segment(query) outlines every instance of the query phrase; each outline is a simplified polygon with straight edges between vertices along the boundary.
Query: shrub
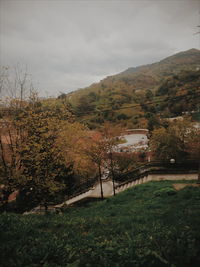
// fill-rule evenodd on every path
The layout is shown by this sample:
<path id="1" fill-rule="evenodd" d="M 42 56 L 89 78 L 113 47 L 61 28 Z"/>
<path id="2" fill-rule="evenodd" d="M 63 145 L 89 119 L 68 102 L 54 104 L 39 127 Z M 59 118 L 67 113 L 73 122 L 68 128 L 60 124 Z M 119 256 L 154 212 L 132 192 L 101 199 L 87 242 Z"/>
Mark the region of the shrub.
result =
<path id="1" fill-rule="evenodd" d="M 175 195 L 177 193 L 176 190 L 170 187 L 167 187 L 160 189 L 154 192 L 154 196 L 157 197 L 167 195 L 165 196 L 170 195 L 168 196 L 172 195 Z"/>

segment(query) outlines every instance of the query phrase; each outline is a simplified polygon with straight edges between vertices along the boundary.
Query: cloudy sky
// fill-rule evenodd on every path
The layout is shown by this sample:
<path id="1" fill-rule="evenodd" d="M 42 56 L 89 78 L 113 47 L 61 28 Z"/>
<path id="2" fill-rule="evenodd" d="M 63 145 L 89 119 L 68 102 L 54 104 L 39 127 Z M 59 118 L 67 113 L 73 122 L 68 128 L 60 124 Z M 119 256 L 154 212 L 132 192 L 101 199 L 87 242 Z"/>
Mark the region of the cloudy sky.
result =
<path id="1" fill-rule="evenodd" d="M 14 67 L 17 63 L 28 68 L 28 72 L 32 75 L 34 85 L 41 95 L 48 96 L 52 95 L 56 96 L 61 92 L 69 92 L 76 89 L 85 87 L 109 75 L 115 74 L 128 68 L 157 61 L 178 52 L 192 48 L 199 48 L 198 35 L 194 35 L 199 24 L 200 0 L 153 0 L 139 1 L 109 0 L 105 1 L 97 0 L 90 1 L 82 0 L 78 1 L 60 0 L 0 0 L 0 57 L 1 65 Z"/>

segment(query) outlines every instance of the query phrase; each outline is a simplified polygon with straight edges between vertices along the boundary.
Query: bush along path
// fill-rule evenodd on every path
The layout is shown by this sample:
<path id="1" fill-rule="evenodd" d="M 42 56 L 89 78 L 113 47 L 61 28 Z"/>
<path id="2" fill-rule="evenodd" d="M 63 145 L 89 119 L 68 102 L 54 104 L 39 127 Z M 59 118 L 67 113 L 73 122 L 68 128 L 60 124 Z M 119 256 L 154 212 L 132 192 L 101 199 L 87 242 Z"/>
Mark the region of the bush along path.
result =
<path id="1" fill-rule="evenodd" d="M 160 182 L 151 182 L 133 187 L 121 193 L 116 196 L 97 203 L 88 204 L 88 206 L 79 208 L 69 208 L 63 215 L 29 215 L 25 216 L 10 214 L 2 214 L 0 218 L 0 266 L 85 266 L 150 266 L 154 267 L 167 266 L 187 267 L 192 266 L 200 266 L 200 188 L 196 187 L 188 186 L 177 192 L 173 186 L 174 181 L 162 181 Z M 183 181 L 181 183 L 193 183 L 193 181 Z"/>

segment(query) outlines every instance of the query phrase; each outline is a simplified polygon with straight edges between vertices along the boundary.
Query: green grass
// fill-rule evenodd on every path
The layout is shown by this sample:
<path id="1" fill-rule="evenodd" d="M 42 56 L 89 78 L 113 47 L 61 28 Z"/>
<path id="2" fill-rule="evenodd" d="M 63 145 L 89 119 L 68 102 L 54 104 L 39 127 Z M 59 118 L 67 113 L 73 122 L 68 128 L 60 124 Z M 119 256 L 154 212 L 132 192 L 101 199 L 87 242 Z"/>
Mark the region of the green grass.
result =
<path id="1" fill-rule="evenodd" d="M 200 187 L 187 187 L 177 192 L 172 187 L 172 182 L 168 181 L 152 182 L 137 186 L 113 197 L 100 202 L 89 204 L 85 207 L 69 208 L 65 214 L 59 215 L 29 215 L 25 216 L 12 214 L 2 214 L 0 218 L 0 266 L 105 266 L 142 266 L 146 267 L 175 266 L 185 267 L 192 266 L 200 266 Z"/>

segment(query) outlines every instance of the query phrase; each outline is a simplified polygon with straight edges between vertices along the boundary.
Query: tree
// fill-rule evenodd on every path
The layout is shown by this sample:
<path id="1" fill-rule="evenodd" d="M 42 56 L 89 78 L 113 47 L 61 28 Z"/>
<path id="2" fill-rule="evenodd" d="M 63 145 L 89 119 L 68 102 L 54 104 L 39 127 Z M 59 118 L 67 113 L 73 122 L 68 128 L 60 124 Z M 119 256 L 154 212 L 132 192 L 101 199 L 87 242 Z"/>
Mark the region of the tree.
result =
<path id="1" fill-rule="evenodd" d="M 194 128 L 191 122 L 191 121 L 185 119 L 185 120 L 181 121 L 177 120 L 172 122 L 168 124 L 168 127 L 164 128 L 165 127 L 161 127 L 157 129 L 152 132 L 152 136 L 150 142 L 151 147 L 154 152 L 155 150 L 155 155 L 157 159 L 168 160 L 171 158 L 174 158 L 178 160 L 185 157 L 188 153 L 187 148 L 190 143 L 191 145 L 191 140 L 193 137 Z"/>
<path id="2" fill-rule="evenodd" d="M 116 165 L 117 161 L 115 159 L 115 154 L 117 150 L 117 147 L 120 142 L 120 138 L 122 131 L 122 129 L 121 128 L 117 126 L 112 126 L 109 122 L 105 123 L 101 130 L 102 135 L 104 140 L 105 147 L 105 151 L 106 159 L 107 159 L 106 164 L 111 174 L 113 185 L 113 193 L 115 196 L 115 171 L 117 164 Z"/>
<path id="3" fill-rule="evenodd" d="M 94 110 L 94 106 L 91 101 L 91 99 L 87 96 L 83 95 L 79 98 L 79 102 L 78 105 L 76 109 L 76 112 L 79 116 L 79 114 L 81 115 L 82 113 L 86 113 L 90 112 Z"/>
<path id="4" fill-rule="evenodd" d="M 3 112 L 0 131 L 0 184 L 4 185 L 7 196 L 16 189 L 21 193 L 26 191 L 27 195 L 33 195 L 36 200 L 37 204 L 43 204 L 47 210 L 47 203 L 52 200 L 56 192 L 63 190 L 66 185 L 66 181 L 71 172 L 71 168 L 65 164 L 64 158 L 61 154 L 57 141 L 59 134 L 67 123 L 74 120 L 71 114 L 62 103 L 51 105 L 46 104 L 45 102 L 38 99 L 37 94 L 33 93 L 32 88 L 28 89 L 26 81 L 26 75 L 21 77 L 16 73 L 15 86 L 11 92 L 15 96 L 9 98 L 2 108 Z M 30 207 L 32 203 L 28 203 L 24 201 L 25 208 Z M 24 93 L 32 91 L 28 99 Z M 8 84 L 4 83 L 5 87 L 3 89 L 7 88 Z M 27 200 L 34 199 L 29 197 Z M 4 204 L 7 204 L 5 199 Z"/>
<path id="5" fill-rule="evenodd" d="M 157 128 L 160 124 L 159 120 L 157 116 L 151 113 L 148 113 L 148 118 L 149 116 L 148 121 L 148 129 L 151 131 L 155 129 L 156 126 Z"/>
<path id="6" fill-rule="evenodd" d="M 167 161 L 172 158 L 176 159 L 180 159 L 184 150 L 184 144 L 179 137 L 174 134 L 174 132 L 173 132 L 168 129 L 162 127 L 153 131 L 150 143 L 151 146 L 151 150 L 154 151 L 156 159 L 166 160 Z"/>
<path id="7" fill-rule="evenodd" d="M 145 96 L 147 100 L 152 100 L 154 95 L 153 95 L 152 91 L 148 89 L 147 91 L 146 89 Z"/>
<path id="8" fill-rule="evenodd" d="M 117 119 L 120 120 L 125 120 L 129 118 L 126 114 L 122 113 L 121 113 L 117 115 Z"/>
<path id="9" fill-rule="evenodd" d="M 193 158 L 198 160 L 198 183 L 200 183 L 200 132 L 199 128 L 193 128 L 193 129 L 190 133 L 187 142 L 186 147 L 187 151 L 191 157 L 193 160 Z"/>
<path id="10" fill-rule="evenodd" d="M 86 139 L 84 145 L 85 143 L 84 151 L 86 155 L 90 158 L 91 162 L 97 166 L 98 170 L 99 183 L 100 183 L 101 196 L 102 200 L 104 197 L 103 193 L 102 180 L 102 170 L 105 166 L 105 159 L 106 145 L 105 140 L 100 132 L 92 132 L 89 138 Z"/>
<path id="11" fill-rule="evenodd" d="M 1 68 L 0 76 L 1 96 L 0 116 L 1 120 L 0 131 L 0 170 L 1 168 L 0 177 L 0 182 L 4 187 L 4 196 L 8 197 L 10 193 L 16 189 L 16 178 L 20 176 L 20 168 L 21 170 L 20 159 L 18 149 L 20 147 L 20 143 L 24 140 L 25 136 L 20 124 L 20 120 L 16 120 L 16 116 L 20 116 L 20 112 L 27 106 L 27 99 L 30 95 L 32 91 L 32 86 L 30 81 L 29 81 L 27 72 L 22 72 L 19 65 L 12 69 L 7 67 Z M 4 198 L 4 204 L 7 205 L 7 198 Z"/>
<path id="12" fill-rule="evenodd" d="M 63 156 L 65 160 L 65 164 L 68 166 L 72 165 L 76 180 L 74 187 L 79 185 L 86 180 L 89 180 L 95 176 L 97 172 L 92 163 L 91 159 L 85 151 L 85 150 L 88 145 L 89 140 L 90 136 L 89 132 L 86 126 L 77 122 L 67 123 L 59 133 L 57 142 L 60 148 L 60 152 Z"/>
<path id="13" fill-rule="evenodd" d="M 43 106 L 38 106 L 38 103 L 31 103 L 21 116 L 21 123 L 23 124 L 23 128 L 26 135 L 26 140 L 21 145 L 19 149 L 20 163 L 22 166 L 22 178 L 26 181 L 21 181 L 21 184 L 25 185 L 31 181 L 37 195 L 38 201 L 47 208 L 47 204 L 48 202 L 56 192 L 60 191 L 64 185 L 62 181 L 68 172 L 64 159 L 61 155 L 58 147 L 56 141 L 59 132 L 62 128 L 65 121 L 60 120 L 60 112 L 57 113 L 57 110 L 43 110 Z"/>
<path id="14" fill-rule="evenodd" d="M 22 191 L 26 188 L 32 188 L 32 194 L 33 191 L 38 203 L 43 204 L 47 210 L 47 204 L 57 192 L 63 189 L 64 185 L 63 181 L 67 176 L 70 170 L 69 166 L 66 166 L 64 159 L 60 153 L 60 150 L 57 144 L 57 139 L 59 133 L 71 116 L 69 112 L 64 109 L 56 107 L 49 109 L 47 107 L 43 107 L 41 102 L 37 99 L 32 99 L 11 116 L 9 121 L 11 126 L 7 133 L 8 143 L 7 145 L 3 144 L 2 137 L 1 138 L 1 152 L 4 165 L 4 174 L 6 174 L 2 180 L 2 183 L 8 186 L 10 190 L 16 189 Z"/>
<path id="15" fill-rule="evenodd" d="M 117 167 L 115 170 L 120 176 L 120 174 L 128 172 L 132 170 L 138 166 L 138 158 L 136 154 L 137 153 L 131 152 L 121 152 L 119 153 L 115 153 L 114 155 L 115 163 Z"/>

